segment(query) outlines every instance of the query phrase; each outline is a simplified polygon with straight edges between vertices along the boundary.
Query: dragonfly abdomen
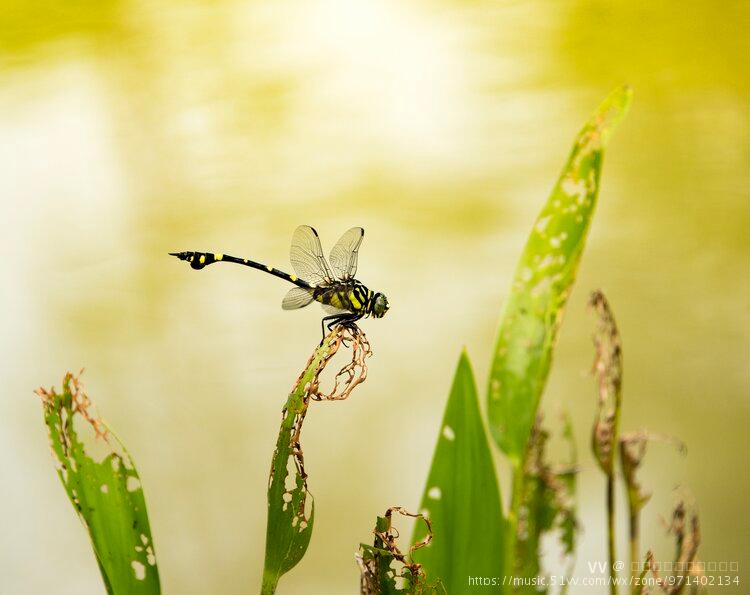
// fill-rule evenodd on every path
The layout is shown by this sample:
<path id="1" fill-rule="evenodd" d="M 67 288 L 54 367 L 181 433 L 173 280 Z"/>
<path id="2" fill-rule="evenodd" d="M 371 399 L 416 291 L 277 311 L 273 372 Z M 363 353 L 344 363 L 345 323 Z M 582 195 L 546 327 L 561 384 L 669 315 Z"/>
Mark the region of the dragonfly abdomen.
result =
<path id="1" fill-rule="evenodd" d="M 295 275 L 291 275 L 285 272 L 267 265 L 248 259 L 240 258 L 219 253 L 198 252 L 186 251 L 187 252 L 171 253 L 170 254 L 190 263 L 191 268 L 198 270 L 216 262 L 232 262 L 253 268 L 273 275 L 283 279 L 305 289 L 310 289 L 312 286 L 304 280 L 300 279 Z"/>

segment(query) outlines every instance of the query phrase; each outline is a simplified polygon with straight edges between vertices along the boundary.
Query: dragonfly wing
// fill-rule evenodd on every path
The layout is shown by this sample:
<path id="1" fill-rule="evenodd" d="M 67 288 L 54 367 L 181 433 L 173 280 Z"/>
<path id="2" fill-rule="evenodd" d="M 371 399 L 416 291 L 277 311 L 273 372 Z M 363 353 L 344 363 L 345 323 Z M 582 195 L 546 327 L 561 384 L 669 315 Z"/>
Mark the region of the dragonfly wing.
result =
<path id="1" fill-rule="evenodd" d="M 333 315 L 346 314 L 351 312 L 345 309 L 339 308 L 329 304 L 323 304 L 322 306 L 324 311 L 329 314 Z"/>
<path id="2" fill-rule="evenodd" d="M 292 287 L 285 296 L 282 302 L 282 309 L 287 310 L 292 310 L 305 307 L 313 301 L 313 293 L 309 290 L 299 287 Z"/>
<path id="3" fill-rule="evenodd" d="M 290 259 L 293 267 L 298 277 L 312 285 L 319 285 L 331 281 L 333 276 L 323 254 L 319 237 L 316 231 L 310 226 L 299 226 L 294 233 L 290 253 Z"/>
<path id="4" fill-rule="evenodd" d="M 354 277 L 357 271 L 358 251 L 363 239 L 364 233 L 364 229 L 360 227 L 353 227 L 344 233 L 332 249 L 330 255 L 330 263 L 334 273 L 340 279 L 344 280 Z"/>

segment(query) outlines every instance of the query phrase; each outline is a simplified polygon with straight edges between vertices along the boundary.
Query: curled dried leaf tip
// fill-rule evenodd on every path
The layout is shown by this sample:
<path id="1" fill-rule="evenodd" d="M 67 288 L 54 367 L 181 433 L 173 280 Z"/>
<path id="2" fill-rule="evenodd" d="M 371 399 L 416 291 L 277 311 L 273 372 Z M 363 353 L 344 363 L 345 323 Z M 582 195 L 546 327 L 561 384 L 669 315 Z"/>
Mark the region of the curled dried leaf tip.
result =
<path id="1" fill-rule="evenodd" d="M 404 508 L 399 506 L 389 508 L 385 513 L 386 525 L 383 531 L 374 530 L 375 536 L 381 540 L 387 549 L 396 559 L 405 564 L 409 568 L 418 572 L 422 565 L 410 562 L 413 552 L 427 546 L 433 539 L 431 522 L 428 517 L 421 513 L 411 513 Z M 404 556 L 396 545 L 396 540 L 400 536 L 397 530 L 392 524 L 392 518 L 394 511 L 403 516 L 420 519 L 426 524 L 427 530 L 427 534 L 422 540 L 411 545 L 407 556 Z"/>
<path id="2" fill-rule="evenodd" d="M 640 430 L 623 434 L 619 439 L 620 459 L 624 479 L 628 492 L 629 503 L 632 509 L 631 514 L 638 511 L 650 498 L 650 494 L 644 492 L 637 478 L 637 473 L 643 461 L 649 442 L 661 442 L 673 445 L 680 454 L 686 454 L 687 449 L 684 443 L 675 437 Z"/>
<path id="3" fill-rule="evenodd" d="M 700 525 L 697 513 L 688 506 L 683 499 L 676 503 L 669 523 L 665 523 L 668 534 L 674 536 L 676 548 L 674 561 L 665 565 L 656 560 L 651 550 L 647 554 L 642 577 L 649 571 L 653 576 L 656 583 L 662 592 L 672 595 L 682 593 L 687 585 L 689 577 L 701 577 L 704 573 L 704 565 L 699 560 L 697 554 L 701 540 Z M 671 571 L 671 576 L 661 574 L 661 570 Z M 645 587 L 641 592 L 645 594 L 649 592 Z"/>
<path id="4" fill-rule="evenodd" d="M 373 533 L 375 537 L 373 546 L 362 544 L 359 553 L 354 555 L 361 573 L 360 589 L 361 595 L 378 595 L 383 592 L 402 591 L 406 594 L 423 595 L 438 593 L 437 586 L 426 585 L 426 577 L 421 565 L 413 561 L 412 556 L 415 550 L 428 546 L 432 539 L 432 526 L 428 517 L 420 513 L 412 513 L 400 506 L 388 508 L 383 517 L 379 517 Z M 427 534 L 422 540 L 411 545 L 407 554 L 403 554 L 397 543 L 399 532 L 393 525 L 393 517 L 394 513 L 420 520 L 426 524 Z M 395 561 L 398 565 L 394 566 Z"/>
<path id="5" fill-rule="evenodd" d="M 58 406 L 69 408 L 72 415 L 78 414 L 90 424 L 95 433 L 96 437 L 101 438 L 108 442 L 108 431 L 107 427 L 98 415 L 91 412 L 93 408 L 93 403 L 84 389 L 83 383 L 80 378 L 84 371 L 82 368 L 76 375 L 68 371 L 63 380 L 63 393 L 59 395 L 54 388 L 48 389 L 40 387 L 34 391 L 42 400 L 45 407 L 56 407 L 56 398 L 62 397 L 63 401 Z"/>
<path id="6" fill-rule="evenodd" d="M 339 324 L 326 339 L 329 347 L 328 351 L 313 377 L 307 390 L 308 395 L 312 400 L 319 401 L 327 400 L 331 401 L 348 399 L 355 387 L 366 380 L 368 370 L 366 361 L 372 354 L 371 346 L 364 332 L 355 325 L 347 326 Z M 341 346 L 351 349 L 352 353 L 351 360 L 339 370 L 334 378 L 332 389 L 328 392 L 321 391 L 321 375 L 328 363 L 335 355 Z"/>

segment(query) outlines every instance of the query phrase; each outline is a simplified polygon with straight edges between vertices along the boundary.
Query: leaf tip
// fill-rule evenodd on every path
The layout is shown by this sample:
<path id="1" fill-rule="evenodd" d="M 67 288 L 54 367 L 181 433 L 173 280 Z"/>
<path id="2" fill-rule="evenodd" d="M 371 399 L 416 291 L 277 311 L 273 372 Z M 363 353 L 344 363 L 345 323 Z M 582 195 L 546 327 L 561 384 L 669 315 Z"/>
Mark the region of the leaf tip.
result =
<path id="1" fill-rule="evenodd" d="M 458 368 L 463 368 L 470 372 L 472 371 L 472 367 L 467 347 L 464 345 L 461 350 L 459 359 Z"/>
<path id="2" fill-rule="evenodd" d="M 599 129 L 601 136 L 601 146 L 604 147 L 614 131 L 627 114 L 633 99 L 633 87 L 628 84 L 623 84 L 612 91 L 599 106 L 595 113 L 594 122 L 595 127 Z"/>

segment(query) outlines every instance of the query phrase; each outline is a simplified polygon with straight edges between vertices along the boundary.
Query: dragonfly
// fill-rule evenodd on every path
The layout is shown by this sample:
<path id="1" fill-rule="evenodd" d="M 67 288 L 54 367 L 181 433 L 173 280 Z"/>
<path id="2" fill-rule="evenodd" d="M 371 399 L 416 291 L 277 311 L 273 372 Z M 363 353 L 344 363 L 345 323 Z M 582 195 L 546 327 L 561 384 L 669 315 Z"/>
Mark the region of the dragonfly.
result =
<path id="1" fill-rule="evenodd" d="M 326 326 L 330 332 L 337 325 L 355 327 L 357 321 L 365 317 L 382 318 L 390 308 L 384 293 L 373 291 L 355 278 L 358 262 L 358 252 L 364 237 L 364 228 L 354 227 L 345 232 L 331 250 L 328 262 L 324 256 L 319 236 L 315 229 L 303 224 L 294 231 L 290 253 L 290 260 L 296 274 L 291 274 L 249 259 L 218 253 L 186 251 L 169 254 L 189 263 L 192 268 L 198 270 L 217 262 L 230 262 L 250 267 L 270 274 L 294 284 L 282 300 L 282 310 L 293 310 L 302 308 L 314 302 L 320 302 L 327 314 L 320 322 L 324 339 Z"/>

